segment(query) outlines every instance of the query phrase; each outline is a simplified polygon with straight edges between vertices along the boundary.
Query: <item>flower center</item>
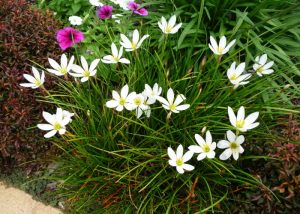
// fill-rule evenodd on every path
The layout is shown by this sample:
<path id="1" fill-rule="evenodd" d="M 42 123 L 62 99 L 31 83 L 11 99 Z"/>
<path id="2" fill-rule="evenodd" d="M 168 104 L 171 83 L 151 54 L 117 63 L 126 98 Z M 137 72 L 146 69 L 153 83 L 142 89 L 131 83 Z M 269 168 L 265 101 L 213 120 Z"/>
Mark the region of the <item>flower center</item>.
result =
<path id="1" fill-rule="evenodd" d="M 182 158 L 177 158 L 176 160 L 176 164 L 177 166 L 181 166 L 185 163 L 184 162 Z"/>
<path id="2" fill-rule="evenodd" d="M 56 121 L 53 125 L 54 130 L 58 130 L 57 131 L 61 129 L 63 127 L 57 122 Z"/>
<path id="3" fill-rule="evenodd" d="M 258 73 L 262 73 L 264 69 L 263 70 L 263 66 L 261 66 L 255 71 Z"/>
<path id="4" fill-rule="evenodd" d="M 236 127 L 239 128 L 243 128 L 245 124 L 245 120 L 239 120 L 237 121 L 236 122 Z"/>
<path id="5" fill-rule="evenodd" d="M 221 55 L 224 49 L 223 47 L 218 47 L 218 51 Z"/>
<path id="6" fill-rule="evenodd" d="M 125 105 L 126 101 L 126 99 L 122 98 L 121 98 L 119 102 L 120 105 L 123 106 Z"/>
<path id="7" fill-rule="evenodd" d="M 172 31 L 173 27 L 168 25 L 167 26 L 165 29 L 165 32 L 168 33 L 170 33 Z"/>
<path id="8" fill-rule="evenodd" d="M 230 78 L 230 80 L 236 80 L 237 78 L 236 74 L 233 74 Z"/>
<path id="9" fill-rule="evenodd" d="M 115 56 L 112 58 L 116 61 L 114 62 L 119 62 L 119 60 L 120 60 L 118 56 Z"/>
<path id="10" fill-rule="evenodd" d="M 238 148 L 238 144 L 235 142 L 231 142 L 230 144 L 230 148 L 233 149 L 233 150 Z"/>
<path id="11" fill-rule="evenodd" d="M 66 67 L 62 67 L 58 70 L 61 74 L 65 75 L 67 72 L 67 68 Z"/>
<path id="12" fill-rule="evenodd" d="M 204 152 L 207 153 L 210 151 L 210 147 L 206 144 L 205 144 L 202 149 L 203 149 Z"/>
<path id="13" fill-rule="evenodd" d="M 36 79 L 34 82 L 35 85 L 38 86 L 42 85 L 42 82 L 40 80 Z"/>
<path id="14" fill-rule="evenodd" d="M 170 104 L 172 105 L 169 105 L 170 110 L 172 110 L 172 111 L 176 110 L 176 105 L 174 104 Z"/>
<path id="15" fill-rule="evenodd" d="M 85 70 L 83 74 L 84 74 L 85 77 L 89 77 L 90 75 L 90 71 L 89 70 Z"/>
<path id="16" fill-rule="evenodd" d="M 137 48 L 137 44 L 133 42 L 131 43 L 132 49 L 136 50 L 135 49 Z"/>
<path id="17" fill-rule="evenodd" d="M 141 99 L 141 98 L 138 97 L 134 99 L 134 104 L 138 106 L 139 106 L 143 103 Z"/>

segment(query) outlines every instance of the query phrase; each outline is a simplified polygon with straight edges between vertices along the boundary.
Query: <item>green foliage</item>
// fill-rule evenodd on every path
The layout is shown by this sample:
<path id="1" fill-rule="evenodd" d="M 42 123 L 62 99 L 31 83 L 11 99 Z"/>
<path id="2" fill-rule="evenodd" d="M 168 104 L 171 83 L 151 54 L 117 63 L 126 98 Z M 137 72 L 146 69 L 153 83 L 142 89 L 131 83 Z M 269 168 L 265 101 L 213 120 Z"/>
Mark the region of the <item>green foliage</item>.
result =
<path id="1" fill-rule="evenodd" d="M 260 111 L 259 127 L 246 133 L 246 144 L 256 144 L 262 146 L 278 137 L 271 130 L 275 127 L 278 117 L 290 113 L 299 113 L 299 109 L 289 101 L 300 94 L 299 84 L 295 81 L 299 78 L 300 36 L 299 21 L 300 10 L 298 1 L 228 1 L 179 1 L 146 1 L 143 5 L 148 7 L 150 15 L 146 17 L 126 16 L 121 19 L 121 25 L 116 24 L 113 20 L 100 21 L 91 10 L 89 17 L 81 28 L 86 32 L 86 41 L 75 49 L 77 54 L 81 54 L 90 60 L 109 54 L 111 41 L 119 45 L 119 33 L 127 35 L 136 28 L 143 34 L 150 34 L 150 39 L 145 40 L 140 50 L 123 54 L 131 61 L 131 65 L 109 65 L 101 63 L 98 67 L 97 78 L 92 78 L 86 83 L 81 84 L 58 79 L 59 91 L 54 91 L 45 100 L 77 114 L 68 128 L 69 132 L 61 138 L 55 140 L 57 146 L 65 152 L 54 179 L 64 180 L 61 186 L 62 196 L 67 197 L 74 212 L 87 213 L 111 212 L 124 213 L 197 213 L 222 211 L 229 214 L 230 208 L 226 202 L 234 193 L 231 188 L 236 185 L 242 185 L 250 188 L 259 186 L 272 194 L 262 182 L 246 171 L 245 167 L 241 167 L 245 159 L 268 158 L 266 154 L 259 156 L 253 151 L 246 151 L 238 161 L 205 160 L 198 162 L 194 159 L 190 162 L 196 169 L 180 176 L 168 163 L 167 149 L 170 145 L 174 149 L 181 143 L 186 150 L 188 146 L 194 144 L 194 134 L 201 134 L 202 128 L 206 126 L 212 133 L 214 141 L 224 139 L 224 133 L 231 128 L 227 114 L 227 105 L 237 110 L 240 106 L 245 106 L 247 115 L 255 111 Z M 186 96 L 191 107 L 186 111 L 171 115 L 171 119 L 167 119 L 167 112 L 157 104 L 152 109 L 151 117 L 137 119 L 133 112 L 117 112 L 104 106 L 111 97 L 111 91 L 128 84 L 131 91 L 142 92 L 145 84 L 152 85 L 157 82 L 163 89 L 163 97 L 169 87 Z M 275 62 L 273 74 L 262 77 L 252 76 L 249 84 L 233 89 L 226 76 L 226 72 L 232 61 L 246 62 L 248 71 L 252 69 L 255 56 L 265 53 Z M 211 34 L 218 37 L 226 35 L 229 40 L 237 39 L 236 46 L 219 61 L 208 48 L 208 38 Z M 161 16 L 169 17 L 175 13 L 183 26 L 177 34 L 164 36 L 158 27 L 157 22 Z"/>
<path id="2" fill-rule="evenodd" d="M 80 16 L 87 11 L 91 6 L 88 0 L 40 0 L 38 4 L 39 6 L 44 8 L 48 8 L 56 13 L 56 15 L 58 18 L 67 22 L 69 16 L 77 15 Z"/>

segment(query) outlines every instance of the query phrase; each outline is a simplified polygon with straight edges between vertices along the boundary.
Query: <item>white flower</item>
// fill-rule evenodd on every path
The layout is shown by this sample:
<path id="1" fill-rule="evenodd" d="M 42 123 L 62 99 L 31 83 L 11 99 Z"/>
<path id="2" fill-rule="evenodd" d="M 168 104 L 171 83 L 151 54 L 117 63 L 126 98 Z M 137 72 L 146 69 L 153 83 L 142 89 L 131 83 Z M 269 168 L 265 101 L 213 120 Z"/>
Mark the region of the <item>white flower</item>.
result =
<path id="1" fill-rule="evenodd" d="M 128 59 L 124 58 L 122 58 L 123 50 L 123 49 L 122 45 L 119 51 L 118 50 L 115 44 L 113 42 L 111 46 L 112 55 L 108 55 L 103 57 L 102 62 L 105 63 L 110 64 L 114 64 L 119 62 L 121 63 L 130 64 L 130 61 Z"/>
<path id="2" fill-rule="evenodd" d="M 245 110 L 243 106 L 240 107 L 237 114 L 237 117 L 236 117 L 234 112 L 233 112 L 232 108 L 228 106 L 228 112 L 230 123 L 238 130 L 242 132 L 246 132 L 246 131 L 254 128 L 258 126 L 259 124 L 258 122 L 254 123 L 257 119 L 259 115 L 259 112 L 255 112 L 251 114 L 247 117 L 245 119 Z"/>
<path id="3" fill-rule="evenodd" d="M 60 65 L 54 60 L 50 58 L 48 58 L 48 60 L 53 69 L 47 69 L 47 71 L 54 74 L 58 76 L 62 76 L 67 74 L 70 71 L 74 61 L 74 56 L 71 57 L 69 62 L 68 64 L 68 60 L 65 54 L 62 54 L 61 59 L 61 65 Z"/>
<path id="4" fill-rule="evenodd" d="M 102 6 L 104 5 L 98 0 L 89 0 L 90 4 L 97 7 Z"/>
<path id="5" fill-rule="evenodd" d="M 199 153 L 198 157 L 197 158 L 198 161 L 202 160 L 207 157 L 211 159 L 215 157 L 215 153 L 214 151 L 216 147 L 216 143 L 214 142 L 212 142 L 212 137 L 210 131 L 207 131 L 206 134 L 206 139 L 204 140 L 199 134 L 195 134 L 195 138 L 197 142 L 200 145 L 193 145 L 189 146 L 189 150 L 193 152 L 194 153 Z"/>
<path id="6" fill-rule="evenodd" d="M 66 117 L 70 122 L 72 122 L 72 118 L 74 115 L 75 114 L 68 111 L 64 110 L 63 109 L 62 115 L 63 113 L 63 121 Z"/>
<path id="7" fill-rule="evenodd" d="M 226 54 L 229 50 L 234 44 L 236 40 L 235 39 L 232 41 L 226 46 L 227 43 L 226 38 L 225 36 L 222 36 L 220 40 L 219 45 L 217 43 L 215 39 L 211 36 L 210 37 L 210 41 L 209 48 L 217 55 L 221 55 Z"/>
<path id="8" fill-rule="evenodd" d="M 53 136 L 58 132 L 61 136 L 62 135 L 66 132 L 66 127 L 65 127 L 71 120 L 72 113 L 66 113 L 66 111 L 64 112 L 61 108 L 57 108 L 56 114 L 53 114 L 53 115 L 47 112 L 43 111 L 43 115 L 44 119 L 50 124 L 38 124 L 37 127 L 42 130 L 46 131 L 50 131 L 48 133 L 44 135 L 45 138 L 49 138 Z"/>
<path id="9" fill-rule="evenodd" d="M 124 108 L 124 107 L 128 110 L 133 110 L 134 108 L 133 104 L 130 102 L 136 95 L 135 91 L 129 94 L 129 89 L 128 85 L 125 85 L 121 90 L 120 94 L 117 92 L 113 90 L 112 93 L 113 100 L 106 102 L 106 106 L 109 108 L 114 108 L 118 111 L 122 111 Z"/>
<path id="10" fill-rule="evenodd" d="M 263 54 L 262 56 L 257 56 L 255 59 L 256 63 L 253 65 L 253 69 L 256 71 L 257 75 L 261 77 L 262 76 L 266 74 L 270 74 L 274 72 L 274 70 L 273 69 L 269 69 L 273 66 L 274 62 L 275 61 L 271 61 L 267 63 L 267 54 Z"/>
<path id="11" fill-rule="evenodd" d="M 170 88 L 167 93 L 167 101 L 165 98 L 161 97 L 157 97 L 157 101 L 158 99 L 162 104 L 163 108 L 164 108 L 171 111 L 171 112 L 178 113 L 181 111 L 188 109 L 190 106 L 189 104 L 179 105 L 181 103 L 186 99 L 184 95 L 180 94 L 176 96 L 175 102 L 174 100 L 175 96 L 173 91 L 172 88 Z"/>
<path id="12" fill-rule="evenodd" d="M 116 23 L 120 24 L 121 21 L 119 21 L 121 20 L 117 18 L 124 16 L 121 14 L 113 14 L 112 17 L 112 19 L 114 19 Z"/>
<path id="13" fill-rule="evenodd" d="M 136 112 L 136 115 L 138 119 L 142 114 L 144 110 L 147 116 L 149 115 L 150 116 L 149 108 L 150 108 L 148 104 L 146 102 L 147 97 L 146 97 L 142 94 L 136 94 L 134 91 L 134 94 L 129 101 L 132 105 L 133 111 L 135 108 Z"/>
<path id="14" fill-rule="evenodd" d="M 177 33 L 179 29 L 182 25 L 182 23 L 180 23 L 175 26 L 176 22 L 176 15 L 174 15 L 169 19 L 168 23 L 164 17 L 161 17 L 161 21 L 158 22 L 158 25 L 160 29 L 161 29 L 163 33 L 168 34 L 173 34 Z"/>
<path id="15" fill-rule="evenodd" d="M 78 16 L 70 16 L 68 19 L 71 25 L 78 25 L 78 26 L 82 24 L 83 22 L 82 18 Z"/>
<path id="16" fill-rule="evenodd" d="M 145 84 L 145 88 L 143 92 L 144 95 L 148 97 L 148 104 L 151 105 L 149 104 L 154 104 L 160 95 L 162 91 L 162 89 L 156 82 L 153 87 L 153 89 L 147 84 Z"/>
<path id="17" fill-rule="evenodd" d="M 35 89 L 43 85 L 43 84 L 45 80 L 45 75 L 43 70 L 41 73 L 41 75 L 35 67 L 32 67 L 33 76 L 27 74 L 23 74 L 24 78 L 31 83 L 21 83 L 20 85 L 23 87 L 29 87 L 33 89 Z"/>
<path id="18" fill-rule="evenodd" d="M 233 62 L 230 67 L 227 71 L 227 76 L 230 81 L 234 86 L 234 88 L 236 88 L 240 85 L 244 85 L 248 83 L 250 82 L 248 81 L 244 81 L 251 77 L 251 74 L 246 74 L 240 75 L 244 72 L 245 68 L 245 63 L 243 63 L 239 64 L 236 68 L 236 62 Z"/>
<path id="19" fill-rule="evenodd" d="M 97 71 L 97 69 L 96 68 L 100 60 L 101 59 L 96 59 L 92 61 L 91 65 L 89 66 L 86 60 L 82 55 L 81 57 L 81 63 L 82 67 L 74 64 L 73 65 L 71 69 L 70 75 L 74 76 L 75 77 L 79 77 L 81 78 L 81 82 L 84 82 L 88 80 L 89 78 L 90 77 L 95 75 Z M 73 73 L 74 72 L 76 73 Z"/>
<path id="20" fill-rule="evenodd" d="M 133 51 L 139 48 L 145 39 L 149 37 L 149 35 L 144 35 L 140 40 L 139 32 L 136 28 L 133 32 L 132 37 L 132 41 L 131 41 L 123 34 L 120 35 L 122 41 L 120 43 L 125 49 L 125 51 Z"/>
<path id="21" fill-rule="evenodd" d="M 231 131 L 229 129 L 226 133 L 227 135 L 227 139 L 229 140 L 222 140 L 218 142 L 217 147 L 221 149 L 227 149 L 220 155 L 220 159 L 223 160 L 227 160 L 232 154 L 233 156 L 233 157 L 236 161 L 239 157 L 239 153 L 240 154 L 244 152 L 244 150 L 241 145 L 244 141 L 245 139 L 243 135 L 237 136 Z"/>
<path id="22" fill-rule="evenodd" d="M 192 171 L 194 168 L 194 166 L 184 163 L 191 159 L 193 155 L 193 152 L 189 151 L 187 151 L 184 155 L 183 152 L 183 147 L 184 146 L 180 145 L 177 147 L 176 154 L 175 151 L 170 147 L 168 147 L 168 155 L 170 159 L 169 162 L 170 165 L 176 167 L 176 171 L 177 169 L 178 173 L 183 174 L 185 170 L 188 171 Z"/>
<path id="23" fill-rule="evenodd" d="M 118 5 L 124 10 L 130 10 L 128 8 L 128 4 L 132 1 L 134 0 L 109 0 L 112 2 Z"/>

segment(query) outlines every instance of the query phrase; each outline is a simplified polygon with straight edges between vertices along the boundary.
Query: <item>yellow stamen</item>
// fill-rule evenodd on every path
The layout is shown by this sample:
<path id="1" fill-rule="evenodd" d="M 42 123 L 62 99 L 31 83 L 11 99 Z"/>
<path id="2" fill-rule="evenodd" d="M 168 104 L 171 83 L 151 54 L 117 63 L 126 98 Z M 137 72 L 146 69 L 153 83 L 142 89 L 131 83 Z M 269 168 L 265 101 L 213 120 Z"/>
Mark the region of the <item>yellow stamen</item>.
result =
<path id="1" fill-rule="evenodd" d="M 176 160 L 176 164 L 177 166 L 181 166 L 185 163 L 184 162 L 182 158 L 177 158 Z"/>

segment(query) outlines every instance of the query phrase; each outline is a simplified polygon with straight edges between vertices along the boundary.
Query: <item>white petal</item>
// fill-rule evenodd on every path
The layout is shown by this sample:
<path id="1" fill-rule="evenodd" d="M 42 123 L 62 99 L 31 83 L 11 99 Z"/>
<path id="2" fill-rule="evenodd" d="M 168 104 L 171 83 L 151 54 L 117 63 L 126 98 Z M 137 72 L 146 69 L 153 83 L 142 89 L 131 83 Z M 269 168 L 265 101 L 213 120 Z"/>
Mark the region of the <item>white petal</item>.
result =
<path id="1" fill-rule="evenodd" d="M 23 74 L 24 78 L 28 81 L 32 83 L 33 83 L 37 80 L 32 76 L 27 74 Z"/>
<path id="2" fill-rule="evenodd" d="M 106 106 L 109 108 L 116 108 L 119 104 L 119 102 L 115 100 L 111 100 L 106 102 Z"/>
<path id="3" fill-rule="evenodd" d="M 190 106 L 189 104 L 186 104 L 182 105 L 178 106 L 177 105 L 176 110 L 181 111 L 188 109 Z"/>
<path id="4" fill-rule="evenodd" d="M 183 154 L 183 147 L 181 144 L 177 147 L 176 154 L 177 158 L 182 158 Z"/>
<path id="5" fill-rule="evenodd" d="M 132 46 L 131 42 L 124 34 L 120 34 L 121 40 L 122 40 L 121 45 L 126 48 L 131 48 Z"/>
<path id="6" fill-rule="evenodd" d="M 209 151 L 211 152 L 207 153 L 207 157 L 210 159 L 213 159 L 215 156 L 215 152 L 213 151 Z"/>
<path id="7" fill-rule="evenodd" d="M 184 157 L 182 157 L 184 162 L 185 162 L 189 161 L 192 157 L 194 153 L 192 151 L 188 151 L 182 156 Z"/>
<path id="8" fill-rule="evenodd" d="M 176 169 L 178 172 L 178 173 L 183 174 L 184 172 L 182 165 L 181 167 L 177 166 Z"/>
<path id="9" fill-rule="evenodd" d="M 113 100 L 114 99 L 119 101 L 121 97 L 120 97 L 119 93 L 113 90 L 112 93 Z"/>
<path id="10" fill-rule="evenodd" d="M 115 44 L 113 42 L 111 45 L 112 56 L 117 57 L 118 57 L 118 50 Z"/>
<path id="11" fill-rule="evenodd" d="M 176 159 L 172 159 L 168 161 L 170 165 L 176 167 L 177 166 L 176 163 Z"/>
<path id="12" fill-rule="evenodd" d="M 187 148 L 194 153 L 198 153 L 202 152 L 202 148 L 200 146 L 192 145 Z"/>
<path id="13" fill-rule="evenodd" d="M 219 47 L 223 49 L 225 49 L 227 41 L 226 42 L 226 37 L 224 36 L 222 36 L 219 43 Z"/>
<path id="14" fill-rule="evenodd" d="M 53 124 L 55 121 L 55 115 L 53 115 L 47 112 L 43 111 L 43 113 L 42 113 L 44 118 L 48 123 Z"/>
<path id="15" fill-rule="evenodd" d="M 199 134 L 195 134 L 195 138 L 197 142 L 200 146 L 202 146 L 207 143 L 205 141 Z"/>
<path id="16" fill-rule="evenodd" d="M 236 71 L 236 76 L 240 76 L 243 72 L 245 69 L 245 62 L 244 62 L 242 63 L 241 63 L 237 66 Z"/>
<path id="17" fill-rule="evenodd" d="M 85 82 L 88 81 L 89 77 L 84 77 L 80 79 L 81 82 Z"/>
<path id="18" fill-rule="evenodd" d="M 74 56 L 71 56 L 70 60 L 67 67 L 67 71 L 68 73 L 71 69 L 75 59 Z"/>
<path id="19" fill-rule="evenodd" d="M 44 135 L 45 138 L 49 138 L 53 136 L 57 133 L 57 130 L 53 130 L 49 132 Z"/>
<path id="20" fill-rule="evenodd" d="M 274 72 L 274 70 L 273 69 L 270 69 L 262 71 L 262 74 L 270 74 Z"/>
<path id="21" fill-rule="evenodd" d="M 182 23 L 177 24 L 175 27 L 174 26 L 170 33 L 173 34 L 177 33 L 179 29 L 180 27 L 181 29 Z"/>
<path id="22" fill-rule="evenodd" d="M 259 125 L 258 121 L 257 123 L 254 123 L 246 126 L 246 129 L 252 129 L 258 127 L 256 126 L 260 126 Z"/>
<path id="23" fill-rule="evenodd" d="M 119 61 L 120 63 L 129 64 L 130 64 L 130 61 L 129 60 L 125 58 L 121 58 Z"/>
<path id="24" fill-rule="evenodd" d="M 239 152 L 235 151 L 231 152 L 233 153 L 233 157 L 236 161 L 239 157 Z"/>
<path id="25" fill-rule="evenodd" d="M 176 105 L 178 105 L 186 99 L 186 97 L 184 95 L 180 94 L 178 96 L 177 94 L 176 100 L 175 98 L 174 105 L 178 106 Z"/>
<path id="26" fill-rule="evenodd" d="M 123 111 L 124 107 L 125 106 L 119 105 L 118 105 L 116 109 L 116 110 L 120 112 L 121 111 Z"/>
<path id="27" fill-rule="evenodd" d="M 137 46 L 139 48 L 145 39 L 149 37 L 149 35 L 144 35 L 138 43 Z"/>
<path id="28" fill-rule="evenodd" d="M 206 142 L 207 144 L 211 144 L 212 142 L 212 136 L 209 130 L 206 132 Z"/>
<path id="29" fill-rule="evenodd" d="M 236 139 L 236 135 L 230 130 L 229 130 L 226 132 L 227 138 L 229 141 L 230 142 L 234 142 Z"/>
<path id="30" fill-rule="evenodd" d="M 121 96 L 122 98 L 126 98 L 129 92 L 129 88 L 127 84 L 126 85 L 122 87 L 121 92 Z"/>
<path id="31" fill-rule="evenodd" d="M 237 121 L 242 120 L 246 119 L 245 118 L 245 110 L 244 106 L 241 106 L 238 111 L 237 116 Z"/>
<path id="32" fill-rule="evenodd" d="M 205 157 L 206 159 L 206 153 L 200 153 L 197 158 L 198 161 L 203 160 Z"/>
<path id="33" fill-rule="evenodd" d="M 249 125 L 255 122 L 257 119 L 259 115 L 259 112 L 255 112 L 251 114 L 246 117 L 245 122 L 245 126 Z"/>
<path id="34" fill-rule="evenodd" d="M 211 50 L 215 51 L 218 50 L 218 45 L 215 39 L 211 36 L 210 37 L 210 43 L 212 47 L 211 46 Z"/>
<path id="35" fill-rule="evenodd" d="M 185 164 L 182 166 L 184 170 L 190 171 L 194 170 L 195 167 L 189 164 Z"/>
<path id="36" fill-rule="evenodd" d="M 139 38 L 139 33 L 137 29 L 136 28 L 133 32 L 132 37 L 132 41 L 134 44 L 138 44 Z"/>
<path id="37" fill-rule="evenodd" d="M 35 84 L 31 83 L 21 83 L 20 86 L 24 87 L 37 88 L 37 86 Z"/>
<path id="38" fill-rule="evenodd" d="M 53 130 L 53 126 L 49 124 L 38 124 L 37 127 L 42 130 L 46 131 Z"/>
<path id="39" fill-rule="evenodd" d="M 171 147 L 168 147 L 167 152 L 168 152 L 168 156 L 169 156 L 171 160 L 176 160 L 177 157 L 174 151 Z"/>
<path id="40" fill-rule="evenodd" d="M 167 99 L 169 104 L 173 104 L 174 98 L 174 93 L 171 87 L 169 90 L 168 88 L 167 95 Z"/>
<path id="41" fill-rule="evenodd" d="M 264 65 L 267 61 L 267 54 L 264 54 L 260 57 L 259 62 L 260 65 Z"/>
<path id="42" fill-rule="evenodd" d="M 48 58 L 49 63 L 52 67 L 53 68 L 56 70 L 59 70 L 61 67 L 56 61 L 50 58 Z"/>
<path id="43" fill-rule="evenodd" d="M 227 53 L 231 47 L 235 44 L 236 40 L 235 39 L 229 43 L 225 48 L 223 51 L 223 54 Z"/>
<path id="44" fill-rule="evenodd" d="M 68 61 L 66 56 L 67 55 L 63 54 L 61 56 L 61 67 L 63 67 L 67 68 Z"/>
<path id="45" fill-rule="evenodd" d="M 77 73 L 82 74 L 84 73 L 84 69 L 82 67 L 75 64 L 73 64 L 71 68 L 73 72 Z"/>
<path id="46" fill-rule="evenodd" d="M 235 115 L 231 107 L 228 106 L 228 112 L 230 123 L 233 125 L 231 126 L 236 126 L 236 120 L 237 120 Z"/>
<path id="47" fill-rule="evenodd" d="M 227 149 L 221 154 L 219 158 L 221 159 L 219 160 L 225 160 L 229 159 L 232 154 L 232 150 L 228 148 L 229 149 Z"/>
<path id="48" fill-rule="evenodd" d="M 269 62 L 263 66 L 263 69 L 266 70 L 272 67 L 274 63 L 275 62 L 271 61 Z"/>
<path id="49" fill-rule="evenodd" d="M 173 27 L 175 25 L 176 21 L 176 15 L 174 15 L 169 19 L 168 24 L 168 25 Z"/>
<path id="50" fill-rule="evenodd" d="M 245 137 L 242 135 L 241 135 L 237 137 L 235 141 L 237 142 L 235 143 L 241 144 L 245 141 Z M 231 142 L 233 142 L 232 140 Z"/>
<path id="51" fill-rule="evenodd" d="M 100 61 L 100 59 L 97 59 L 93 60 L 88 70 L 91 71 L 95 70 L 97 66 Z"/>
<path id="52" fill-rule="evenodd" d="M 217 147 L 221 149 L 228 148 L 230 144 L 229 143 L 227 140 L 222 140 L 218 142 Z"/>

